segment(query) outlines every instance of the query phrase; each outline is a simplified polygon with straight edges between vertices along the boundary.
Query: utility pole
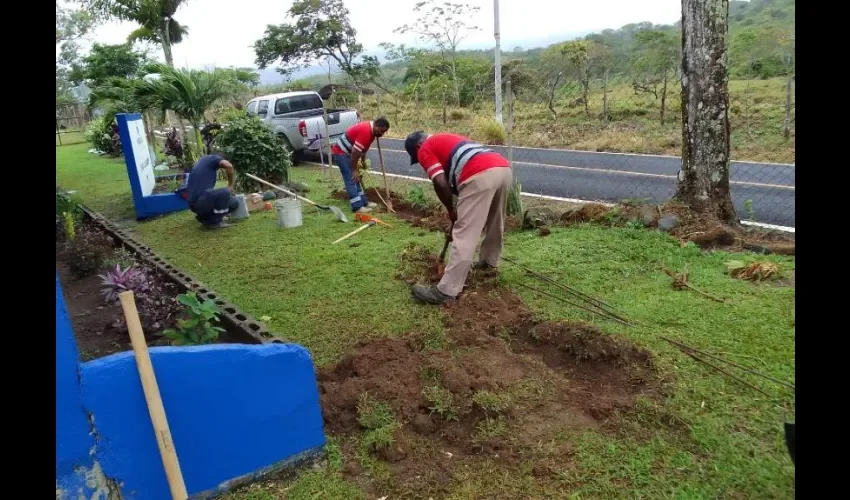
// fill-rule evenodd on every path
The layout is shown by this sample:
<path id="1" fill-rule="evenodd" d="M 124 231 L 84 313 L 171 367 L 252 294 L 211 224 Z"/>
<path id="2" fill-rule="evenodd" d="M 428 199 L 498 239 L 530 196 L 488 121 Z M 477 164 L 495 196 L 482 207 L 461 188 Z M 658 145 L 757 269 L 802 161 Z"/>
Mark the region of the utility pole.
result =
<path id="1" fill-rule="evenodd" d="M 494 27 L 495 49 L 495 96 L 496 120 L 501 123 L 503 122 L 502 113 L 502 94 L 501 71 L 500 37 L 499 20 L 499 0 L 494 0 Z"/>

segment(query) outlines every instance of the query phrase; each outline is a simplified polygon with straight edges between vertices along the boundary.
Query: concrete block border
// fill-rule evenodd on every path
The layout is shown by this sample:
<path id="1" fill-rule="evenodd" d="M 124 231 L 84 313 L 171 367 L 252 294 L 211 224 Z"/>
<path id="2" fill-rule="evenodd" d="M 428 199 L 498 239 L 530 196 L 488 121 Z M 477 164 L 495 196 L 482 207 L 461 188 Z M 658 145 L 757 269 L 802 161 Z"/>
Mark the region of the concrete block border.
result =
<path id="1" fill-rule="evenodd" d="M 96 224 L 117 240 L 125 247 L 180 287 L 185 291 L 194 291 L 199 298 L 213 300 L 220 310 L 220 316 L 222 321 L 228 329 L 234 332 L 241 342 L 252 344 L 277 343 L 284 343 L 284 340 L 272 334 L 267 326 L 241 310 L 234 304 L 226 300 L 223 296 L 182 270 L 171 264 L 164 258 L 156 253 L 148 246 L 136 240 L 119 226 L 99 213 L 82 206 L 82 210 L 86 219 Z"/>

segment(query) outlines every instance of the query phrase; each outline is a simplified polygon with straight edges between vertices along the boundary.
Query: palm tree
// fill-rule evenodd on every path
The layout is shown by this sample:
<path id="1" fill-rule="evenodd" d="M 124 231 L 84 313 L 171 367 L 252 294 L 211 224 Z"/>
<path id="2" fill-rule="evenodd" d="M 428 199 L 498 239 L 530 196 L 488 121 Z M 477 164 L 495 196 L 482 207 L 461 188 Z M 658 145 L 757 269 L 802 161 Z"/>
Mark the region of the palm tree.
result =
<path id="1" fill-rule="evenodd" d="M 158 77 L 145 79 L 137 88 L 135 96 L 140 102 L 152 104 L 164 114 L 169 109 L 180 117 L 190 122 L 194 129 L 198 151 L 202 150 L 203 145 L 200 130 L 205 113 L 217 101 L 226 95 L 226 89 L 225 80 L 221 74 L 216 72 L 182 69 L 176 69 L 169 66 L 161 65 L 157 68 Z"/>
<path id="2" fill-rule="evenodd" d="M 124 21 L 132 21 L 141 25 L 128 36 L 128 41 L 143 40 L 161 44 L 167 65 L 173 67 L 172 45 L 181 42 L 188 31 L 186 26 L 180 24 L 174 17 L 177 10 L 185 4 L 187 0 L 89 0 L 90 8 L 95 12 Z"/>

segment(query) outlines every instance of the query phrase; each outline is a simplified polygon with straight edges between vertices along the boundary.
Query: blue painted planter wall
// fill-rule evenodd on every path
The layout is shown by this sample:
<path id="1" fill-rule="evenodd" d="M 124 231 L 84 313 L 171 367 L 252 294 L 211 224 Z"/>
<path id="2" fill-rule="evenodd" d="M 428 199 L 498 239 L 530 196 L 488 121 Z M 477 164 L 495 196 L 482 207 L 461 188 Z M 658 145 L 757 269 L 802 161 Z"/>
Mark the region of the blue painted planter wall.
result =
<path id="1" fill-rule="evenodd" d="M 150 352 L 187 489 L 192 495 L 226 489 L 230 480 L 262 472 L 270 467 L 280 467 L 320 453 L 325 443 L 315 372 L 308 352 L 301 346 L 289 344 L 219 345 L 181 348 L 165 347 L 151 348 Z M 81 491 L 89 498 L 99 489 L 104 492 L 118 484 L 125 499 L 156 500 L 171 498 L 132 352 L 125 352 L 81 364 L 77 361 L 77 351 L 57 276 L 57 489 L 68 498 L 74 498 Z M 89 425 L 88 413 L 92 414 L 94 426 Z"/>

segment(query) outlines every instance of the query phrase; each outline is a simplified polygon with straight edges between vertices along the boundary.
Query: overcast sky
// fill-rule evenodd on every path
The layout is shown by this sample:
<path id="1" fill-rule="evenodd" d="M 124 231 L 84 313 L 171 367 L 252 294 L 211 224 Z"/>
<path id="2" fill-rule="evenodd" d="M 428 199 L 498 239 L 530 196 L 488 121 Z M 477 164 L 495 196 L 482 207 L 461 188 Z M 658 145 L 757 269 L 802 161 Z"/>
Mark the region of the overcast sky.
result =
<path id="1" fill-rule="evenodd" d="M 500 19 L 503 49 L 509 50 L 516 46 L 527 48 L 550 44 L 561 39 L 609 28 L 618 28 L 624 24 L 648 21 L 659 24 L 671 24 L 680 19 L 681 0 L 500 0 Z M 267 25 L 285 22 L 292 0 L 190 0 L 174 17 L 189 28 L 189 36 L 173 49 L 175 65 L 197 68 L 237 66 L 255 67 L 252 44 L 261 37 Z M 413 6 L 418 0 L 345 0 L 352 24 L 367 51 L 376 51 L 381 42 L 416 44 L 412 36 L 401 36 L 393 33 L 394 28 L 414 20 Z M 493 46 L 493 0 L 466 0 L 481 9 L 473 21 L 482 29 L 461 43 L 461 48 L 483 48 Z M 135 27 L 132 23 L 112 23 L 99 26 L 91 40 L 109 44 L 122 43 Z M 155 49 L 151 53 L 162 60 L 161 49 Z"/>

